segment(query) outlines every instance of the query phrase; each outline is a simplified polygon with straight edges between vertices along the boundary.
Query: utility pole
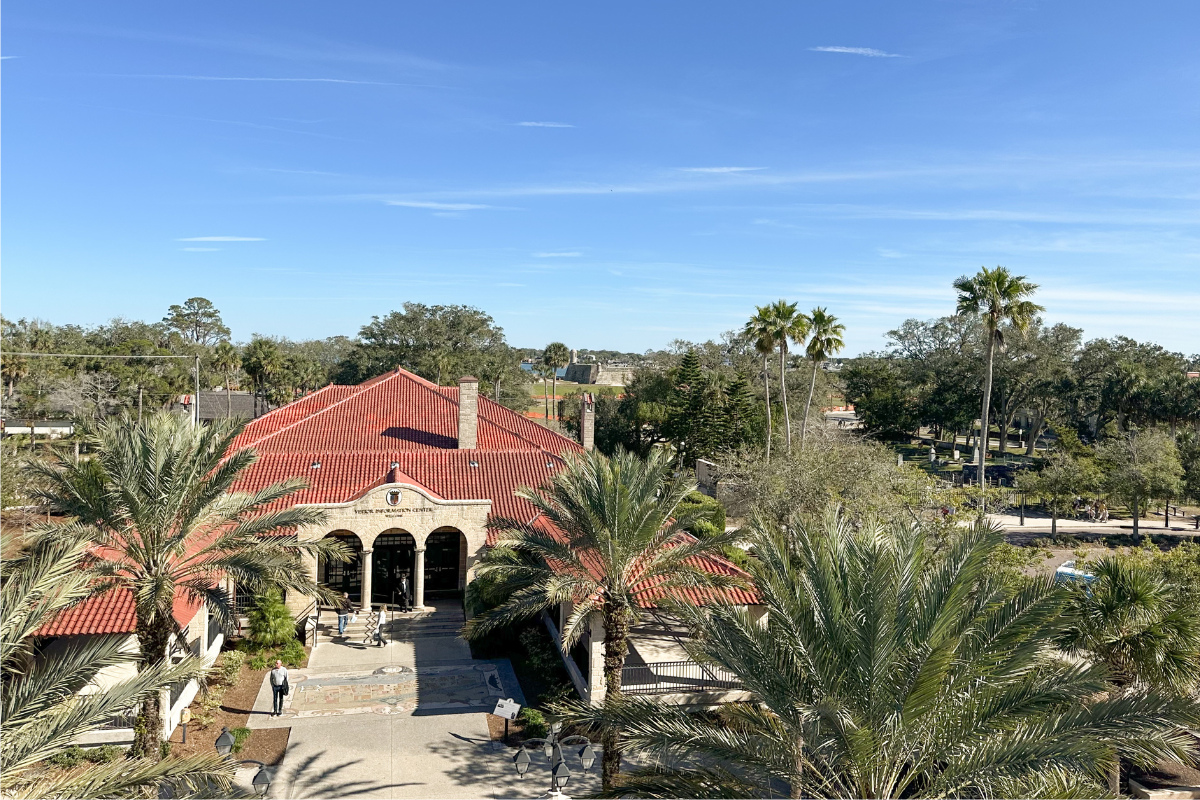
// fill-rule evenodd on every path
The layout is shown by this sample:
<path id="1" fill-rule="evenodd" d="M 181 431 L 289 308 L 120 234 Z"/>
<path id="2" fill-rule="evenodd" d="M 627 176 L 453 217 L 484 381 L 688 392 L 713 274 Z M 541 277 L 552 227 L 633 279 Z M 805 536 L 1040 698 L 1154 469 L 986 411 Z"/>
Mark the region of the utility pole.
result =
<path id="1" fill-rule="evenodd" d="M 193 420 L 196 427 L 200 425 L 199 395 L 200 391 L 200 355 L 195 355 L 195 392 L 193 400 Z"/>

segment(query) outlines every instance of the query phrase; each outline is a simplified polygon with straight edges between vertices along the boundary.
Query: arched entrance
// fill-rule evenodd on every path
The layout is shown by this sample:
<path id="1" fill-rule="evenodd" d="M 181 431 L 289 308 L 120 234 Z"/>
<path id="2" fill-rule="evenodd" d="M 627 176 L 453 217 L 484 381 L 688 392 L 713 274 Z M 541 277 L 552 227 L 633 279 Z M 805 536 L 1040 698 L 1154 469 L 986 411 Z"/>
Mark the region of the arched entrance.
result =
<path id="1" fill-rule="evenodd" d="M 430 533 L 426 539 L 425 570 L 424 590 L 427 597 L 433 593 L 457 593 L 463 589 L 462 579 L 465 568 L 465 536 L 456 528 L 443 528 Z"/>
<path id="2" fill-rule="evenodd" d="M 358 536 L 350 531 L 336 531 L 329 534 L 324 538 L 332 538 L 343 542 L 353 553 L 352 559 L 348 562 L 320 559 L 318 574 L 318 582 L 339 593 L 347 593 L 352 602 L 361 602 L 362 544 Z"/>
<path id="3" fill-rule="evenodd" d="M 389 531 L 376 537 L 373 544 L 372 555 L 372 603 L 401 603 L 401 577 L 405 576 L 408 580 L 409 602 L 414 599 L 415 585 L 414 581 L 415 539 L 409 533 L 398 531 Z"/>

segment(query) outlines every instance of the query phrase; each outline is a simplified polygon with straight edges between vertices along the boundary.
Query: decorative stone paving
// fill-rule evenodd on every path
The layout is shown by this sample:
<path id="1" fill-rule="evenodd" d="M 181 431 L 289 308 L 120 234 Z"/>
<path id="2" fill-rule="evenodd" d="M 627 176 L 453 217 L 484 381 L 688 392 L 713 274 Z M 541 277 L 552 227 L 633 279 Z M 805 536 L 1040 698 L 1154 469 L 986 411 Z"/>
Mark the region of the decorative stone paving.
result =
<path id="1" fill-rule="evenodd" d="M 358 672 L 344 672 L 307 675 L 298 670 L 292 672 L 290 680 L 293 691 L 285 701 L 283 719 L 360 714 L 408 714 L 490 712 L 498 699 L 521 696 L 519 686 L 507 661 L 474 661 L 469 663 L 415 668 L 394 665 L 382 667 L 369 674 Z"/>

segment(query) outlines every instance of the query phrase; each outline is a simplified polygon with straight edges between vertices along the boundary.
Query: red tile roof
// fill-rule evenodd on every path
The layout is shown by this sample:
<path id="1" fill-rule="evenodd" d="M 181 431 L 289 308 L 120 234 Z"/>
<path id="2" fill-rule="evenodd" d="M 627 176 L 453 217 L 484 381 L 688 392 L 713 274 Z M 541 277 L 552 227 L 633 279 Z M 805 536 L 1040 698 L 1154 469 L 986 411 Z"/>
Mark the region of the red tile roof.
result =
<path id="1" fill-rule="evenodd" d="M 116 588 L 83 602 L 57 615 L 52 621 L 37 631 L 38 636 L 61 636 L 135 633 L 136 628 L 135 610 L 132 593 L 126 588 Z M 199 601 L 190 600 L 177 592 L 173 609 L 174 615 L 180 626 L 185 626 L 194 618 L 200 607 Z"/>
<path id="2" fill-rule="evenodd" d="M 534 509 L 513 494 L 520 486 L 540 486 L 569 454 L 583 452 L 576 442 L 528 420 L 482 395 L 479 399 L 477 449 L 457 450 L 458 387 L 439 387 L 411 373 L 399 369 L 353 387 L 331 387 L 273 411 L 249 424 L 233 446 L 255 448 L 260 459 L 242 475 L 234 489 L 252 491 L 289 477 L 302 476 L 310 486 L 278 504 L 302 503 L 325 504 L 349 502 L 376 486 L 390 481 L 413 484 L 439 499 L 492 499 L 492 514 L 528 520 Z M 391 463 L 399 463 L 398 474 L 390 479 Z"/>

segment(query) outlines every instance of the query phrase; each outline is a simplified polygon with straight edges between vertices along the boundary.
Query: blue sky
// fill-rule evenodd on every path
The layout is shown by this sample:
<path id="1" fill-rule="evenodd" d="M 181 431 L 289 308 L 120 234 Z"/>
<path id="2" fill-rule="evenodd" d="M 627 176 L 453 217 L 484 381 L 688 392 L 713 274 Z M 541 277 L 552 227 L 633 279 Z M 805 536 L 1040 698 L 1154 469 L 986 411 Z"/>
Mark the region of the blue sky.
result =
<path id="1" fill-rule="evenodd" d="M 882 333 L 905 319 L 950 313 L 955 276 L 999 263 L 1040 283 L 1048 321 L 1081 325 L 1089 336 L 1125 334 L 1191 353 L 1200 350 L 1200 11 L 1194 2 L 955 2 L 565 3 L 67 2 L 16 0 L 4 4 L 3 314 L 91 324 L 116 316 L 157 320 L 169 304 L 200 294 L 218 305 L 239 340 L 258 332 L 303 338 L 355 333 L 363 323 L 408 301 L 472 304 L 491 312 L 517 346 L 563 340 L 572 346 L 642 350 L 679 338 L 704 339 L 741 324 L 756 305 L 781 297 L 827 308 L 847 323 L 848 354 L 882 346 Z"/>

